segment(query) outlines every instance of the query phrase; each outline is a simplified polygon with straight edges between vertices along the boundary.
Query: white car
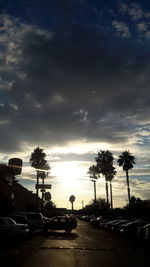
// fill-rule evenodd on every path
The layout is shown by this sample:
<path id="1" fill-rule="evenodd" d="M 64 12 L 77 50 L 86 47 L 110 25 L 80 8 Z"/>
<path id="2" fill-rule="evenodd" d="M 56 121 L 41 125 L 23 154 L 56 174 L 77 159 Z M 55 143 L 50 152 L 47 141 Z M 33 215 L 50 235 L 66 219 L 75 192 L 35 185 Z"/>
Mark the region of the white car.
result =
<path id="1" fill-rule="evenodd" d="M 2 236 L 7 238 L 11 236 L 22 236 L 27 237 L 29 233 L 29 230 L 27 225 L 25 224 L 19 224 L 15 222 L 15 221 L 8 217 L 0 217 L 0 233 Z"/>

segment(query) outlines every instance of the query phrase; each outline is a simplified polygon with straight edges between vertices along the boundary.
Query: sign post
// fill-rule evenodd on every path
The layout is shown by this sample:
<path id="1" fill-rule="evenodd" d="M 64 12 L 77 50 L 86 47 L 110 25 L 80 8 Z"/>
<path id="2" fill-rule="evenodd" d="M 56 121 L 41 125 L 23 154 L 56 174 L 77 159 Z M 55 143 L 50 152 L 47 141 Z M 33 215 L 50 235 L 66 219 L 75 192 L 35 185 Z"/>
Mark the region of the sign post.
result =
<path id="1" fill-rule="evenodd" d="M 51 184 L 47 184 L 46 186 L 46 184 L 42 185 L 43 184 L 39 184 L 37 185 L 36 183 L 35 188 L 38 189 L 36 188 L 41 189 L 51 189 L 52 187 L 52 185 Z"/>

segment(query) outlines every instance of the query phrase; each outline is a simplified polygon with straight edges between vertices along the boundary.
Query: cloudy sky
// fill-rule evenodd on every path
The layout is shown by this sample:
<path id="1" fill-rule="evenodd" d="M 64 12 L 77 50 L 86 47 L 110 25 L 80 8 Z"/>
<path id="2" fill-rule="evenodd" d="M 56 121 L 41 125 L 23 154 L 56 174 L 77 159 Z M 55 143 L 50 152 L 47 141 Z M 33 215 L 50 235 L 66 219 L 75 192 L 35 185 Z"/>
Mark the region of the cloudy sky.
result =
<path id="1" fill-rule="evenodd" d="M 19 181 L 29 189 L 34 191 L 35 181 L 35 172 L 29 165 L 30 154 L 36 146 L 42 147 L 47 154 L 47 158 L 51 167 L 51 176 L 47 182 L 52 184 L 52 200 L 59 206 L 71 207 L 68 200 L 71 193 L 76 196 L 76 208 L 80 208 L 83 199 L 86 205 L 93 197 L 93 185 L 87 175 L 87 171 L 99 150 L 109 150 L 114 153 L 117 175 L 113 182 L 114 206 L 121 206 L 127 203 L 126 181 L 121 168 L 117 167 L 117 159 L 120 153 L 127 148 L 136 158 L 136 164 L 130 175 L 131 189 L 131 195 L 145 199 L 150 198 L 150 154 L 149 150 L 150 136 L 150 74 L 150 3 L 146 0 L 129 1 L 109 0 L 42 0 L 0 0 L 0 131 L 1 135 L 0 142 L 0 162 L 7 162 L 10 157 L 21 157 L 24 162 L 22 174 Z M 97 195 L 105 198 L 104 181 L 102 177 L 97 183 Z"/>

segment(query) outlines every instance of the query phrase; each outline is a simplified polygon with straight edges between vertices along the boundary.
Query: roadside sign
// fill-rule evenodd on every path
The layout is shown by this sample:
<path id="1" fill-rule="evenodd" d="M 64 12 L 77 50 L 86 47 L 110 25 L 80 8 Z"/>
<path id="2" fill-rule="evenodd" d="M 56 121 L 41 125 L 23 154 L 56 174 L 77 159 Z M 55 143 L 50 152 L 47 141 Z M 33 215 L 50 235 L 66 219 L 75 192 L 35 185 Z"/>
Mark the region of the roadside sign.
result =
<path id="1" fill-rule="evenodd" d="M 52 187 L 52 185 L 50 184 L 46 184 L 48 185 L 44 184 L 44 186 L 41 184 L 37 185 L 36 183 L 35 188 L 38 189 L 36 188 L 40 189 L 44 189 L 42 188 L 47 189 L 51 189 Z"/>

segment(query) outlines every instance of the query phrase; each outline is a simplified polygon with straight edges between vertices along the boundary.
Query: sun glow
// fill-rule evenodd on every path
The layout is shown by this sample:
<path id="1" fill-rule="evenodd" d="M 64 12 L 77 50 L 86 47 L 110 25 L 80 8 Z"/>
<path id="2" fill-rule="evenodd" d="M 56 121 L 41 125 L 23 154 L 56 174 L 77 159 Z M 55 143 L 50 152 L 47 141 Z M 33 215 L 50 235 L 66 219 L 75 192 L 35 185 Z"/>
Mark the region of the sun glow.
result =
<path id="1" fill-rule="evenodd" d="M 79 162 L 75 161 L 71 161 L 67 162 L 58 162 L 55 166 L 55 174 L 61 183 L 65 184 L 68 187 L 73 186 L 78 187 L 76 186 L 80 186 L 81 181 L 80 179 L 86 175 L 86 171 L 87 169 L 85 167 L 80 165 Z"/>

